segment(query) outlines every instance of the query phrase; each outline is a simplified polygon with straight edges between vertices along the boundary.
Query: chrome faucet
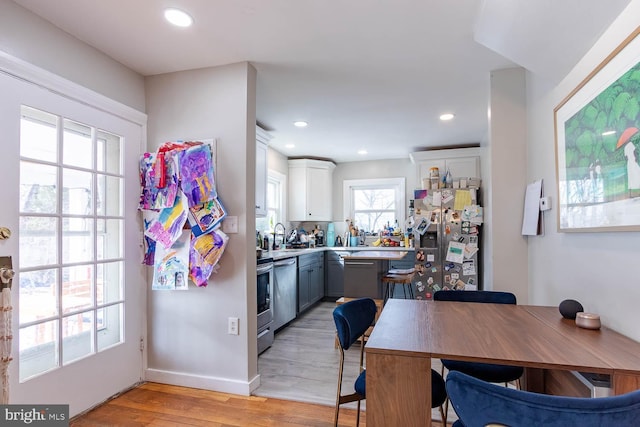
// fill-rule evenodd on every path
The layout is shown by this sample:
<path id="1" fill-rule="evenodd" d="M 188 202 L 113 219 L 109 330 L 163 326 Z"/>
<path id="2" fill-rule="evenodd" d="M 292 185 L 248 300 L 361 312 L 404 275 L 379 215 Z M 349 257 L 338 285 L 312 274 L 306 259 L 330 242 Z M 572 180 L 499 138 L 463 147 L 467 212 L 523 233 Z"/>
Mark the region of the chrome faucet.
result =
<path id="1" fill-rule="evenodd" d="M 281 223 L 277 223 L 274 227 L 274 231 L 273 233 L 274 237 L 272 246 L 272 250 L 276 250 L 280 247 L 276 245 L 276 241 L 278 240 L 276 236 L 280 235 L 280 233 L 278 233 L 278 227 L 279 225 L 282 230 L 281 236 L 282 234 L 281 244 L 285 244 L 286 229 L 284 225 Z"/>

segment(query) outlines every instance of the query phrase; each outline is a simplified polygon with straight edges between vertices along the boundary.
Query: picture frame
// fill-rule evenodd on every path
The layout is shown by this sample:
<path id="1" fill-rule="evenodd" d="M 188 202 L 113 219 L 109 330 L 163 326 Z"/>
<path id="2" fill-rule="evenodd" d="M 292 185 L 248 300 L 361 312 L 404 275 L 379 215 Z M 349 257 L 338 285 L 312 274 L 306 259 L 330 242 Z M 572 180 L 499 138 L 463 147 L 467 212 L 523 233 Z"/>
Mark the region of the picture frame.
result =
<path id="1" fill-rule="evenodd" d="M 558 232 L 640 231 L 640 25 L 584 79 L 554 110 L 558 213 Z"/>

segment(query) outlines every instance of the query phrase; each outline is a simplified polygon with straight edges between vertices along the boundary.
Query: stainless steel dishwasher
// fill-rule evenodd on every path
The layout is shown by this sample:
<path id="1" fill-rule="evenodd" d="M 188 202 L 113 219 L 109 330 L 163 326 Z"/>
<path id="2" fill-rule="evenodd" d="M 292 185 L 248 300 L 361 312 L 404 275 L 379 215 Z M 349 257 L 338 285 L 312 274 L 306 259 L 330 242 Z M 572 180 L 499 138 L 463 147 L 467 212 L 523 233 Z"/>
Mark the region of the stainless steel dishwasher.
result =
<path id="1" fill-rule="evenodd" d="M 275 281 L 274 288 L 274 313 L 273 330 L 277 332 L 277 330 L 296 318 L 297 300 L 297 257 L 293 257 L 274 261 L 274 268 Z"/>

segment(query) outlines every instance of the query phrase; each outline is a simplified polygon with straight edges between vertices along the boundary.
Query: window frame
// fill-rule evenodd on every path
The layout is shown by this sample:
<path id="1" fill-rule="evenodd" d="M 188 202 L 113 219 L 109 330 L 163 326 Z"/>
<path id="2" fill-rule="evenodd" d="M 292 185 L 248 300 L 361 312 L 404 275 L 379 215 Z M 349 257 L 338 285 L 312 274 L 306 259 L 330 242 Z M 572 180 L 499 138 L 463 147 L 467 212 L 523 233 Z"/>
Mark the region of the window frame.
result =
<path id="1" fill-rule="evenodd" d="M 273 230 L 268 223 L 271 211 L 275 211 L 276 220 L 273 225 L 274 226 L 279 222 L 284 224 L 287 219 L 287 176 L 275 170 L 268 169 L 267 173 L 266 204 L 266 217 L 262 218 L 258 218 L 256 223 L 258 231 L 265 233 L 272 233 Z M 275 183 L 279 191 L 279 197 L 277 197 L 280 206 L 274 207 L 270 205 L 269 186 L 270 183 Z"/>
<path id="2" fill-rule="evenodd" d="M 38 117 L 45 115 L 52 119 L 48 122 L 41 121 L 42 125 L 54 128 L 56 141 L 55 158 L 47 159 L 20 154 L 20 172 L 25 165 L 51 166 L 56 169 L 55 188 L 55 207 L 45 212 L 25 210 L 21 206 L 17 214 L 19 218 L 56 218 L 56 259 L 52 262 L 41 262 L 37 264 L 25 264 L 23 257 L 19 256 L 18 276 L 43 271 L 53 271 L 56 278 L 53 284 L 55 311 L 34 319 L 24 320 L 17 318 L 20 348 L 17 357 L 20 363 L 19 382 L 23 383 L 125 343 L 124 330 L 125 291 L 124 286 L 125 255 L 123 246 L 124 232 L 124 222 L 119 226 L 116 255 L 110 249 L 101 254 L 99 242 L 113 244 L 110 239 L 104 239 L 110 232 L 107 226 L 109 221 L 124 221 L 124 183 L 119 183 L 116 196 L 112 201 L 105 195 L 114 188 L 100 187 L 102 179 L 114 178 L 120 180 L 126 179 L 123 160 L 125 154 L 123 137 L 94 125 L 82 123 L 64 116 L 22 104 L 20 121 L 39 123 Z M 65 173 L 80 172 L 91 175 L 90 184 L 91 197 L 88 211 L 79 213 L 64 207 L 65 197 L 72 197 L 65 193 Z M 65 250 L 72 246 L 64 239 L 69 239 L 73 232 L 65 231 L 65 221 L 86 220 L 91 222 L 87 232 L 90 236 L 91 254 L 88 259 L 77 260 L 65 259 Z M 65 288 L 65 275 L 75 268 L 90 268 L 87 302 L 80 306 L 66 309 Z M 77 165 L 65 160 L 63 154 L 67 135 L 76 133 L 76 126 L 85 126 L 89 132 L 81 135 L 91 142 L 91 164 Z M 33 327 L 50 328 L 52 339 L 44 343 L 22 348 L 23 335 L 32 334 Z M 105 152 L 112 147 L 108 143 L 109 136 L 117 141 L 116 163 L 112 163 L 114 171 L 102 164 L 115 155 Z M 51 355 L 48 367 L 34 368 L 27 360 L 37 357 L 42 357 L 43 352 Z M 115 265 L 119 268 L 119 276 L 115 282 L 104 282 L 104 274 Z M 98 296 L 99 283 L 104 294 L 107 287 L 116 289 L 117 296 L 105 300 L 105 295 Z M 69 332 L 65 328 L 76 323 L 85 324 L 90 329 Z M 117 206 L 117 212 L 110 212 L 107 205 L 109 200 Z M 102 196 L 104 211 L 95 203 Z M 22 145 L 24 136 L 21 130 L 19 139 Z M 26 303 L 20 296 L 18 305 Z M 19 234 L 19 242 L 22 242 L 23 233 Z M 21 282 L 19 286 L 21 293 L 24 289 Z M 89 339 L 81 339 L 84 333 Z M 21 177 L 19 184 L 24 185 Z"/>
<path id="3" fill-rule="evenodd" d="M 379 178 L 365 179 L 343 180 L 343 208 L 344 218 L 354 218 L 354 190 L 375 189 L 393 189 L 395 194 L 395 216 L 399 223 L 403 224 L 406 217 L 406 185 L 404 176 L 397 178 Z M 374 232 L 377 230 L 370 230 L 369 231 Z"/>

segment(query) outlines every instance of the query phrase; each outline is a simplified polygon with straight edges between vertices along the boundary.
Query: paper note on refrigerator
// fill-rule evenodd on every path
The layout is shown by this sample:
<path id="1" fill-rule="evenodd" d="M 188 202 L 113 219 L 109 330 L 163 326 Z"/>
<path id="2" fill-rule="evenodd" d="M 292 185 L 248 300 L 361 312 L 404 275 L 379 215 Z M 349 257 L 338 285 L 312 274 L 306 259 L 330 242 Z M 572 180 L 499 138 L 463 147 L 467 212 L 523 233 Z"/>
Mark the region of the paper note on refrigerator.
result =
<path id="1" fill-rule="evenodd" d="M 476 242 L 475 246 L 471 244 L 466 244 L 464 250 L 464 258 L 468 259 L 472 257 L 477 251 L 478 253 L 478 247 Z"/>
<path id="2" fill-rule="evenodd" d="M 465 244 L 460 242 L 450 241 L 449 244 L 446 256 L 446 261 L 457 263 L 462 263 L 464 259 L 464 254 Z"/>
<path id="3" fill-rule="evenodd" d="M 463 261 L 462 267 L 463 275 L 466 276 L 471 276 L 476 274 L 476 272 L 475 263 L 473 259 L 468 259 Z"/>
<path id="4" fill-rule="evenodd" d="M 479 225 L 483 223 L 483 207 L 476 205 L 472 205 L 468 206 L 465 206 L 462 213 L 462 221 L 468 221 L 472 224 Z"/>
<path id="5" fill-rule="evenodd" d="M 433 206 L 440 206 L 442 202 L 442 196 L 441 192 L 437 191 L 438 192 L 434 192 L 432 196 L 433 198 L 432 202 Z"/>
<path id="6" fill-rule="evenodd" d="M 470 191 L 466 190 L 459 190 L 455 192 L 454 210 L 458 211 L 462 211 L 465 207 L 472 204 L 471 195 Z"/>

